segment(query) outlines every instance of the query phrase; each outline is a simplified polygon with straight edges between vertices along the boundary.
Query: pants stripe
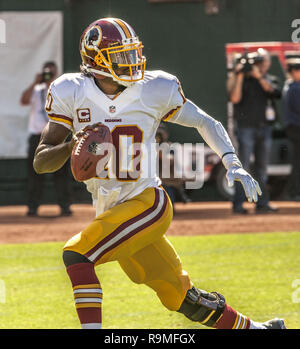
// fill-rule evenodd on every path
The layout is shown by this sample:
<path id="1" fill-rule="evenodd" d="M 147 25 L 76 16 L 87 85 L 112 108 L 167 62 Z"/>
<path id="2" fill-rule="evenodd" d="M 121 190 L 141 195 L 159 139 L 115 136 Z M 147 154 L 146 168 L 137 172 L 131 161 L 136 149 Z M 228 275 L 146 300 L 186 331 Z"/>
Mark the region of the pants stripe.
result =
<path id="1" fill-rule="evenodd" d="M 95 262 L 100 259 L 103 255 L 122 243 L 140 231 L 146 228 L 158 220 L 163 214 L 165 210 L 167 203 L 167 198 L 165 192 L 161 189 L 155 188 L 155 200 L 153 206 L 146 210 L 142 213 L 122 224 L 114 231 L 101 241 L 92 249 L 84 255 L 93 262 Z"/>

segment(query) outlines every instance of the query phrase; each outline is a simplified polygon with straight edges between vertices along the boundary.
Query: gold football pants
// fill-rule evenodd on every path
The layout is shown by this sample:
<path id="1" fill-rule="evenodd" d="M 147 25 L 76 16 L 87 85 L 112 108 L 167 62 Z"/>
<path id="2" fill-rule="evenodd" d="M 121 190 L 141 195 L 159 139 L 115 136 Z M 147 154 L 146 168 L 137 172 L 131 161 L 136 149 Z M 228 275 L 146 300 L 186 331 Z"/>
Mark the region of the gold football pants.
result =
<path id="1" fill-rule="evenodd" d="M 188 274 L 182 268 L 180 259 L 173 247 L 164 235 L 171 223 L 173 211 L 169 197 L 162 188 L 147 188 L 142 193 L 127 201 L 113 207 L 97 217 L 89 226 L 66 243 L 64 250 L 74 251 L 83 255 L 96 265 L 112 261 L 118 261 L 121 267 L 133 282 L 147 285 L 155 291 L 163 304 L 170 310 L 178 310 L 184 300 L 187 290 L 192 287 Z"/>

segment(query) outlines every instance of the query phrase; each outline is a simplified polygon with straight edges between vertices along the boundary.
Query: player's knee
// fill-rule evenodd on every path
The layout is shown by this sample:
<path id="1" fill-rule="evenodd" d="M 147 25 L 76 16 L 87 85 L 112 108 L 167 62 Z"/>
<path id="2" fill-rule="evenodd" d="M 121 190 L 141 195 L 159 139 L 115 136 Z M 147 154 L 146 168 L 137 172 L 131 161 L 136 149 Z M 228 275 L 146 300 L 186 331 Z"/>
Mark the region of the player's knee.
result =
<path id="1" fill-rule="evenodd" d="M 216 292 L 209 293 L 205 291 L 197 289 L 194 287 L 188 291 L 184 300 L 178 312 L 182 313 L 188 318 L 193 321 L 196 321 L 210 327 L 214 326 L 215 324 L 222 314 L 225 308 L 225 298 L 220 294 Z"/>
<path id="2" fill-rule="evenodd" d="M 64 250 L 63 253 L 62 257 L 65 265 L 67 267 L 74 264 L 81 263 L 93 263 L 89 260 L 83 255 L 79 253 L 72 251 L 68 250 Z"/>

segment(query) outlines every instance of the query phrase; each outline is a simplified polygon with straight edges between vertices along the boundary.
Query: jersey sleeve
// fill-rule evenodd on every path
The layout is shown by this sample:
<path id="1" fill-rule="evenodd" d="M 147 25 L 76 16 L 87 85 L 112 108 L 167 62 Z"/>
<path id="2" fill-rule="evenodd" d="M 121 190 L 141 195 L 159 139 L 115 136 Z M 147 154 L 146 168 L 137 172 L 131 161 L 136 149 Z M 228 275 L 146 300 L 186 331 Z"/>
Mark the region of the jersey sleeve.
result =
<path id="1" fill-rule="evenodd" d="M 74 100 L 72 103 L 72 86 L 68 80 L 64 79 L 64 75 L 56 80 L 49 86 L 45 107 L 46 112 L 48 113 L 49 121 L 60 124 L 71 130 L 72 130 L 73 126 L 73 116 L 72 105 L 74 105 Z"/>
<path id="2" fill-rule="evenodd" d="M 167 104 L 163 111 L 161 116 L 161 120 L 165 122 L 171 121 L 171 120 L 174 116 L 182 107 L 185 104 L 186 100 L 180 82 L 175 76 L 173 81 L 172 79 L 172 86 L 170 96 Z"/>

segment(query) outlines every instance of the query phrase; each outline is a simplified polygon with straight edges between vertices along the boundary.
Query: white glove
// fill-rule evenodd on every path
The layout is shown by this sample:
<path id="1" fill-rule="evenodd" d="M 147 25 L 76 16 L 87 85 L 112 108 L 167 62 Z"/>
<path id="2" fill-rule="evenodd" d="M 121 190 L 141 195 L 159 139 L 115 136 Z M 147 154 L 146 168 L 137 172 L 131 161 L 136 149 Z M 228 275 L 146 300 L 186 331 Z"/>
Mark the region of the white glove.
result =
<path id="1" fill-rule="evenodd" d="M 259 197 L 257 196 L 262 194 L 262 192 L 259 185 L 257 181 L 253 179 L 251 175 L 241 167 L 233 166 L 228 169 L 226 175 L 228 182 L 229 187 L 232 187 L 234 185 L 234 181 L 240 181 L 243 186 L 245 193 L 246 196 L 249 202 L 253 202 L 251 201 L 257 202 L 258 198 Z"/>

